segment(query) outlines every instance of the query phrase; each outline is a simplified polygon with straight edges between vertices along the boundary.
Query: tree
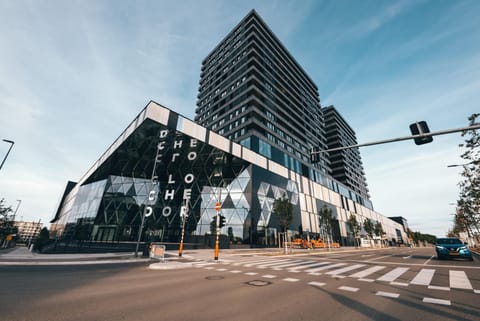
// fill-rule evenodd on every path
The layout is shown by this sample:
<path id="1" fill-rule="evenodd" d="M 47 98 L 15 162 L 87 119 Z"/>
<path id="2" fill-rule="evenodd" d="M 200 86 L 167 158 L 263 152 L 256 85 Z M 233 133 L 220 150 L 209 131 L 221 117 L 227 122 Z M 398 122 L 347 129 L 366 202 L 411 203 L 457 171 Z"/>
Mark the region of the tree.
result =
<path id="1" fill-rule="evenodd" d="M 378 221 L 375 223 L 374 230 L 375 235 L 380 237 L 382 239 L 385 234 L 382 224 Z M 381 242 L 380 244 L 382 244 Z"/>
<path id="2" fill-rule="evenodd" d="M 17 233 L 17 229 L 14 225 L 14 223 L 10 215 L 13 211 L 10 205 L 9 207 L 8 207 L 4 205 L 4 199 L 0 199 L 0 245 L 1 245 L 6 237 L 11 234 L 15 234 Z"/>
<path id="3" fill-rule="evenodd" d="M 40 232 L 38 237 L 35 241 L 35 249 L 37 250 L 41 250 L 45 245 L 49 243 L 50 233 L 49 235 L 49 230 L 45 227 L 43 227 Z"/>
<path id="4" fill-rule="evenodd" d="M 357 240 L 358 236 L 359 233 L 361 229 L 361 225 L 358 221 L 355 215 L 351 214 L 347 222 L 347 224 L 349 227 L 352 233 L 354 238 L 354 242 Z M 358 246 L 358 242 L 354 245 Z"/>
<path id="5" fill-rule="evenodd" d="M 363 224 L 363 226 L 365 230 L 366 233 L 370 239 L 373 239 L 374 231 L 374 225 L 373 221 L 368 218 L 366 218 Z"/>
<path id="6" fill-rule="evenodd" d="M 467 232 L 469 238 L 480 233 L 480 133 L 474 129 L 463 131 L 462 137 L 465 137 L 465 143 L 458 146 L 465 149 L 461 157 L 467 163 L 463 165 L 463 173 L 462 171 L 463 180 L 458 184 L 460 188 L 459 198 L 457 201 L 457 212 L 454 221 L 454 226 L 452 232 L 458 234 L 460 232 Z M 471 126 L 480 124 L 476 121 L 480 113 L 475 113 L 468 118 L 470 127 Z"/>
<path id="7" fill-rule="evenodd" d="M 324 232 L 327 237 L 327 242 L 330 248 L 330 242 L 332 239 L 332 231 L 333 221 L 334 219 L 332 210 L 325 205 L 323 205 L 319 212 L 319 221 L 320 229 Z"/>
<path id="8" fill-rule="evenodd" d="M 287 242 L 287 230 L 288 226 L 292 223 L 293 219 L 293 207 L 285 193 L 282 198 L 275 199 L 273 205 L 273 213 L 278 217 L 280 226 L 283 231 L 285 235 L 285 253 L 287 250 L 286 246 Z"/>

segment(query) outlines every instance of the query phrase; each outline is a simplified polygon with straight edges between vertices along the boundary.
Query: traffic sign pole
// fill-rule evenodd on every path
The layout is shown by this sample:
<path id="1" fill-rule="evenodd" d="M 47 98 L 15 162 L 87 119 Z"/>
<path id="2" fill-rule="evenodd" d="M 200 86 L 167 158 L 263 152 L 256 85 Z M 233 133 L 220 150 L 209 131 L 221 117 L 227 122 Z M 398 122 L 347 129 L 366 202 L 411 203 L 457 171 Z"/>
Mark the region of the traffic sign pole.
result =
<path id="1" fill-rule="evenodd" d="M 219 253 L 219 239 L 220 227 L 219 229 L 220 221 L 220 215 L 219 215 L 221 208 L 221 203 L 219 202 L 218 201 L 215 205 L 215 211 L 217 212 L 216 219 L 216 238 L 215 245 L 214 260 L 217 261 L 218 261 Z"/>

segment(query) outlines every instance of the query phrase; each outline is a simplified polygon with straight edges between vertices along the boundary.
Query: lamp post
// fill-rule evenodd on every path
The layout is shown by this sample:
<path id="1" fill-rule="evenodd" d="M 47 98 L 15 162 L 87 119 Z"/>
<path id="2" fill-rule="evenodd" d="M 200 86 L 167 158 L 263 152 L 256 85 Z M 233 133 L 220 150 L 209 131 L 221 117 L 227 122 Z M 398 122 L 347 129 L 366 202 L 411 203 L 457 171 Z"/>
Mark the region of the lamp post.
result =
<path id="1" fill-rule="evenodd" d="M 15 223 L 15 220 L 16 214 L 22 201 L 23 200 L 17 200 L 17 202 L 18 202 L 15 210 L 13 216 L 13 220 Z"/>
<path id="2" fill-rule="evenodd" d="M 14 144 L 14 141 L 9 140 L 5 139 L 3 139 L 3 141 L 11 144 L 1 164 L 0 165 L 0 171 L 3 166 L 12 148 Z"/>

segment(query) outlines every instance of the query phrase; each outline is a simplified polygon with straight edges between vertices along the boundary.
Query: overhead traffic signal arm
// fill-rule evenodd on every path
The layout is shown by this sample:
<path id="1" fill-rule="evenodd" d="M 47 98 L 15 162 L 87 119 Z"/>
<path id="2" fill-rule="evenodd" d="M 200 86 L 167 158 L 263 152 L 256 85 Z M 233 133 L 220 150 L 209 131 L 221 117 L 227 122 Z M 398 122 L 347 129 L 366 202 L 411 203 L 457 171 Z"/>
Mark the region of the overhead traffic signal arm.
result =
<path id="1" fill-rule="evenodd" d="M 361 147 L 388 143 L 406 140 L 414 139 L 415 144 L 419 145 L 429 143 L 433 141 L 433 136 L 448 134 L 456 132 L 462 132 L 467 130 L 480 129 L 480 124 L 473 125 L 468 127 L 438 131 L 434 132 L 430 132 L 427 124 L 424 120 L 410 125 L 410 129 L 413 135 L 411 136 L 402 137 L 367 143 L 348 146 L 334 148 L 322 150 L 318 147 L 311 148 L 310 153 L 310 159 L 312 163 L 316 163 L 320 161 L 320 153 L 328 152 Z"/>

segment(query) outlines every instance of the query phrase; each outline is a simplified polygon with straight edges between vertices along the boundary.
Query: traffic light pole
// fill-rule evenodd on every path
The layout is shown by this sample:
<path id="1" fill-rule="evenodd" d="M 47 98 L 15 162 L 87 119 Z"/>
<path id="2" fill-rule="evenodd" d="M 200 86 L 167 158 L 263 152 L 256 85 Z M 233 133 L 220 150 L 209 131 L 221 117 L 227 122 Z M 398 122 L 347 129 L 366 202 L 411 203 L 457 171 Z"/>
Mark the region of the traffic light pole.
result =
<path id="1" fill-rule="evenodd" d="M 220 216 L 219 211 L 217 211 L 216 220 L 216 236 L 215 247 L 214 260 L 217 261 L 218 261 L 219 253 L 219 242 L 220 226 L 219 228 L 220 222 Z"/>
<path id="2" fill-rule="evenodd" d="M 340 147 L 323 150 L 313 150 L 312 148 L 311 154 L 311 158 L 313 154 L 314 155 L 327 152 L 342 150 L 361 147 L 375 145 L 395 142 L 419 138 L 424 138 L 432 136 L 436 136 L 441 135 L 465 131 L 467 130 L 480 129 L 480 124 L 474 125 L 468 127 L 453 129 L 446 130 L 433 132 L 429 132 L 428 134 L 422 134 L 403 137 L 394 138 L 385 140 L 377 141 L 361 144 Z"/>

